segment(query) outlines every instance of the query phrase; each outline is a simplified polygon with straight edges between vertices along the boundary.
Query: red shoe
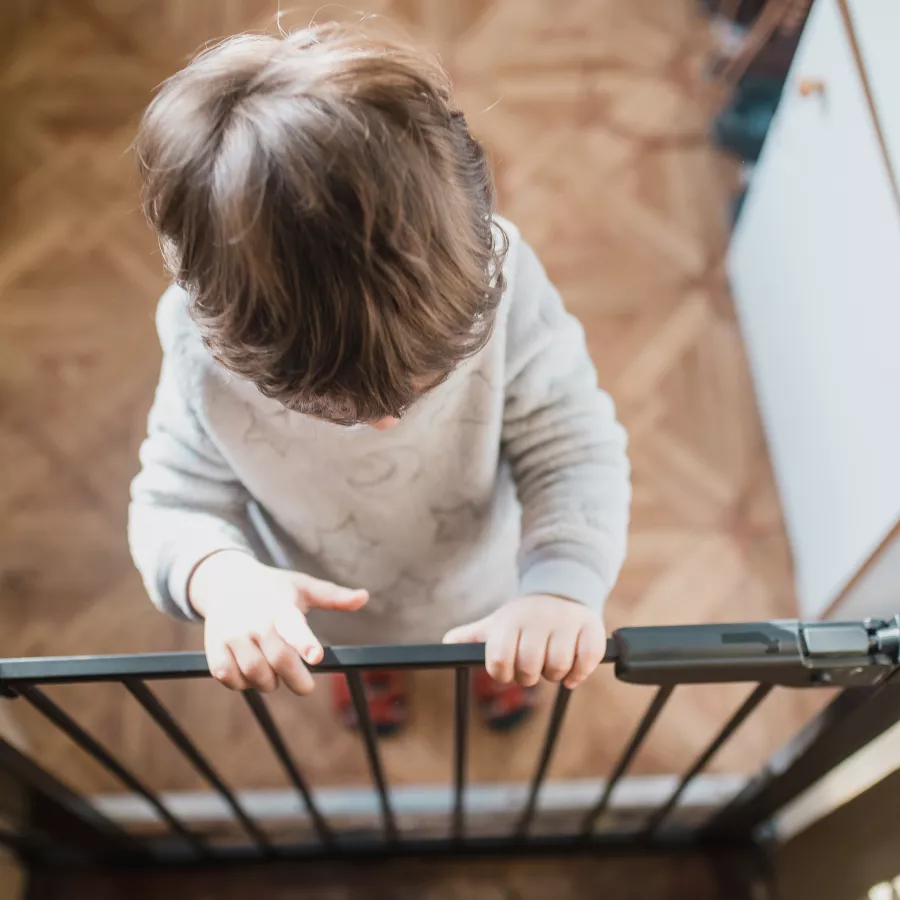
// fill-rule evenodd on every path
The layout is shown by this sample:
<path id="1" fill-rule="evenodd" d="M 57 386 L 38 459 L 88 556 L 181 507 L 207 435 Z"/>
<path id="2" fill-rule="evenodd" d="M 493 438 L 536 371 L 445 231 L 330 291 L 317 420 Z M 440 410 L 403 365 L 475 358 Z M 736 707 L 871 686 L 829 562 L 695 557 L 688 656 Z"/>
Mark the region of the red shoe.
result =
<path id="1" fill-rule="evenodd" d="M 370 716 L 377 735 L 385 737 L 395 735 L 405 727 L 408 718 L 407 685 L 404 673 L 397 671 L 385 671 L 377 670 L 363 673 L 362 678 Z M 351 730 L 356 730 L 358 726 L 356 713 L 354 708 L 346 679 L 343 675 L 331 675 L 332 700 L 339 718 Z"/>
<path id="2" fill-rule="evenodd" d="M 506 731 L 517 727 L 529 717 L 537 705 L 538 696 L 537 687 L 526 687 L 515 684 L 503 684 L 494 681 L 484 668 L 474 671 L 473 684 L 475 697 L 486 724 L 491 730 Z"/>

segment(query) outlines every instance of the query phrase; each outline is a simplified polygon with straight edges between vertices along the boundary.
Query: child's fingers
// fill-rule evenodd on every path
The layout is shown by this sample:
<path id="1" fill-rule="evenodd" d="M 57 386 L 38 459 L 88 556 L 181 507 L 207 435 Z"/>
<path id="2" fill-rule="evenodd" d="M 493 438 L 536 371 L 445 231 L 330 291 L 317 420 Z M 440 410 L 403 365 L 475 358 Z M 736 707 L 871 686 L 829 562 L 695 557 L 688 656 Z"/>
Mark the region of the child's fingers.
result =
<path id="1" fill-rule="evenodd" d="M 311 693 L 314 689 L 314 682 L 310 673 L 304 664 L 298 652 L 286 643 L 274 628 L 260 638 L 259 644 L 262 651 L 275 673 L 294 694 L 305 695 Z"/>
<path id="2" fill-rule="evenodd" d="M 295 608 L 290 607 L 285 609 L 277 615 L 274 621 L 274 629 L 287 644 L 299 653 L 302 660 L 311 665 L 315 665 L 322 661 L 324 653 L 322 646 L 310 627 L 305 615 Z"/>
<path id="3" fill-rule="evenodd" d="M 213 677 L 225 686 L 233 690 L 240 691 L 246 690 L 249 686 L 238 666 L 230 649 L 224 641 L 216 640 L 208 640 L 205 648 L 208 666 Z"/>
<path id="4" fill-rule="evenodd" d="M 486 637 L 485 658 L 486 668 L 488 673 L 494 681 L 505 684 L 512 682 L 515 675 L 515 669 L 516 657 L 520 634 L 518 626 L 510 624 L 502 627 L 496 627 L 489 631 Z"/>
<path id="5" fill-rule="evenodd" d="M 237 664 L 250 687 L 254 687 L 263 692 L 270 692 L 275 690 L 278 682 L 275 673 L 257 643 L 249 637 L 241 637 L 231 641 L 229 646 Z"/>
<path id="6" fill-rule="evenodd" d="M 486 637 L 489 619 L 486 618 L 472 623 L 454 628 L 445 634 L 442 641 L 445 644 L 480 643 L 485 641 Z"/>
<path id="7" fill-rule="evenodd" d="M 550 634 L 543 628 L 524 628 L 519 639 L 515 665 L 515 680 L 521 685 L 528 687 L 536 685 L 539 681 L 544 667 Z"/>
<path id="8" fill-rule="evenodd" d="M 292 581 L 301 592 L 308 607 L 333 610 L 356 611 L 368 602 L 369 596 L 367 591 L 359 589 L 352 589 L 344 587 L 299 573 L 292 573 Z"/>
<path id="9" fill-rule="evenodd" d="M 597 619 L 587 622 L 582 628 L 578 636 L 574 664 L 570 673 L 564 682 L 565 686 L 570 689 L 574 689 L 593 673 L 603 659 L 606 647 L 606 632 L 601 622 Z"/>
<path id="10" fill-rule="evenodd" d="M 579 631 L 577 626 L 566 628 L 561 628 L 552 632 L 549 639 L 543 671 L 544 678 L 552 682 L 560 682 L 569 675 L 574 665 Z"/>

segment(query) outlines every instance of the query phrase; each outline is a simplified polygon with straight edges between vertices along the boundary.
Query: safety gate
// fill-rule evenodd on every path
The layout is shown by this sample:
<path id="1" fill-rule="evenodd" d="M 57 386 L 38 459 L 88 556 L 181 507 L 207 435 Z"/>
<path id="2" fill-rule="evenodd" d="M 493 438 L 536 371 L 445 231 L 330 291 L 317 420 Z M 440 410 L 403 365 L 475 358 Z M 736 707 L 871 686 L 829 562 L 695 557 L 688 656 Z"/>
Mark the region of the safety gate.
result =
<path id="1" fill-rule="evenodd" d="M 277 846 L 154 692 L 153 681 L 210 677 L 203 654 L 190 653 L 22 659 L 0 661 L 0 691 L 10 702 L 30 704 L 132 792 L 145 800 L 169 831 L 166 835 L 139 836 L 116 824 L 90 799 L 75 792 L 42 767 L 40 760 L 0 741 L 0 841 L 10 846 L 27 864 L 48 867 L 84 864 L 126 866 L 208 865 L 235 859 L 587 851 L 633 847 L 686 847 L 753 843 L 772 816 L 842 761 L 900 720 L 900 617 L 889 620 L 805 624 L 795 621 L 620 629 L 609 638 L 605 659 L 622 682 L 658 686 L 655 694 L 577 830 L 562 834 L 532 834 L 532 824 L 571 694 L 563 687 L 557 691 L 538 760 L 514 828 L 499 837 L 469 834 L 466 813 L 469 682 L 471 669 L 484 663 L 482 645 L 353 647 L 329 649 L 316 672 L 342 673 L 347 680 L 379 808 L 379 833 L 339 829 L 328 819 L 261 695 L 251 690 L 241 695 L 307 812 L 316 840 Z M 375 669 L 455 669 L 451 823 L 446 837 L 424 838 L 401 834 L 363 689 L 362 673 Z M 47 684 L 115 682 L 131 695 L 233 814 L 246 840 L 216 847 L 168 806 L 166 801 L 41 689 Z M 680 684 L 751 682 L 757 685 L 681 778 L 669 796 L 636 828 L 595 830 L 655 721 Z M 731 799 L 704 821 L 688 827 L 672 825 L 672 815 L 690 784 L 776 685 L 791 688 L 840 687 L 842 691 Z"/>

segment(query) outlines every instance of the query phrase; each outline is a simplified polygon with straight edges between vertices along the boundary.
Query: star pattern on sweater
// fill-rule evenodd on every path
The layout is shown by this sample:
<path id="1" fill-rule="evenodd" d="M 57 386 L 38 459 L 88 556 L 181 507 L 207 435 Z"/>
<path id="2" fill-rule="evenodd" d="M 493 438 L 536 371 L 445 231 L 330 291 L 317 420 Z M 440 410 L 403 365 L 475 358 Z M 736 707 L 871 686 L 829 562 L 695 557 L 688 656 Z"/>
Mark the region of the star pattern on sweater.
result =
<path id="1" fill-rule="evenodd" d="M 453 543 L 466 541 L 478 527 L 484 515 L 484 509 L 473 502 L 465 502 L 449 508 L 431 507 L 430 511 L 436 524 L 435 540 L 440 543 Z"/>
<path id="2" fill-rule="evenodd" d="M 555 328 L 558 324 L 560 320 L 560 314 L 562 310 L 561 306 L 557 304 L 551 304 L 544 302 L 540 304 L 538 314 L 540 322 L 546 327 Z"/>
<path id="3" fill-rule="evenodd" d="M 211 359 L 203 348 L 187 329 L 182 329 L 176 336 L 172 345 L 171 352 L 176 361 L 176 369 L 179 374 L 186 393 L 188 404 L 200 403 L 203 386 Z"/>
<path id="4" fill-rule="evenodd" d="M 380 546 L 378 541 L 373 540 L 363 533 L 355 517 L 351 514 L 333 529 L 321 530 L 317 532 L 318 554 L 327 565 L 334 568 L 337 572 L 354 575 L 366 557 Z"/>
<path id="5" fill-rule="evenodd" d="M 244 443 L 248 445 L 260 444 L 268 447 L 278 456 L 283 459 L 287 456 L 289 448 L 289 440 L 287 436 L 278 432 L 262 415 L 258 410 L 249 404 L 246 404 L 249 416 L 249 421 L 243 436 Z"/>
<path id="6" fill-rule="evenodd" d="M 605 523 L 604 518 L 596 503 L 582 502 L 578 508 L 578 516 L 584 524 L 591 528 L 598 529 L 602 529 Z"/>
<path id="7" fill-rule="evenodd" d="M 465 373 L 454 393 L 447 397 L 444 403 L 436 406 L 429 423 L 437 427 L 444 427 L 449 425 L 483 427 L 491 422 L 494 389 L 492 379 L 479 368 Z"/>
<path id="8" fill-rule="evenodd" d="M 408 485 L 416 481 L 423 469 L 422 457 L 417 449 L 405 446 L 374 451 L 348 464 L 347 482 L 351 487 L 364 490 L 375 489 L 397 482 Z"/>
<path id="9" fill-rule="evenodd" d="M 290 410 L 283 406 L 279 406 L 271 415 L 271 418 L 278 423 L 279 427 L 286 427 L 290 425 L 292 420 L 291 417 L 295 414 Z"/>
<path id="10" fill-rule="evenodd" d="M 435 590 L 440 582 L 439 578 L 427 578 L 419 576 L 408 569 L 403 569 L 395 580 L 385 588 L 378 591 L 378 598 L 377 602 L 380 612 L 392 616 L 421 619 L 427 616 L 429 609 L 433 603 Z"/>

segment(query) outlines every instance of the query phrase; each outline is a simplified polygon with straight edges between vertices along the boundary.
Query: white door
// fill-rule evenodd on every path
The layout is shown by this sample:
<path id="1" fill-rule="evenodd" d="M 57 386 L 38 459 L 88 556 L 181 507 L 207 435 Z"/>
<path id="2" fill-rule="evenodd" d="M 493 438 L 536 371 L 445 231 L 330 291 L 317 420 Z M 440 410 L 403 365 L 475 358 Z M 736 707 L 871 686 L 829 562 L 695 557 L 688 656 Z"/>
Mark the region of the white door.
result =
<path id="1" fill-rule="evenodd" d="M 900 211 L 896 208 L 861 83 L 836 0 L 816 0 L 729 252 L 729 270 L 794 553 L 801 613 L 811 617 L 823 612 L 888 532 L 900 513 Z M 803 96 L 799 86 L 802 79 L 823 88 Z"/>

